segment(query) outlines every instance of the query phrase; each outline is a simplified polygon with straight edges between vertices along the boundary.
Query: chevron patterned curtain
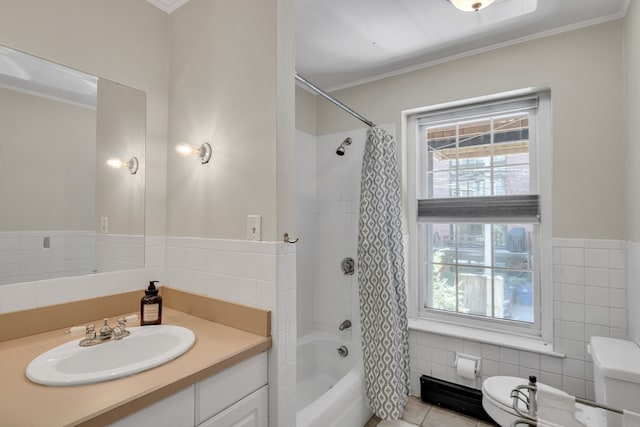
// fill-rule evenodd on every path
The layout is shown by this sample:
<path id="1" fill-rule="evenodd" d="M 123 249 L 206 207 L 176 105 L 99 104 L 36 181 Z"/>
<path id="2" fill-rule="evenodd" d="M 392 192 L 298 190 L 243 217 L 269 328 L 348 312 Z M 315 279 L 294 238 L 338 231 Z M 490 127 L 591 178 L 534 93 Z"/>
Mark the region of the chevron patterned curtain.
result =
<path id="1" fill-rule="evenodd" d="M 358 247 L 358 278 L 360 301 L 361 330 L 366 390 L 370 405 L 375 414 L 382 419 L 398 419 L 402 415 L 409 390 L 409 359 L 407 302 L 404 271 L 403 238 L 401 228 L 401 211 L 400 188 L 395 139 L 381 128 L 370 128 L 363 158 L 362 171 Z"/>

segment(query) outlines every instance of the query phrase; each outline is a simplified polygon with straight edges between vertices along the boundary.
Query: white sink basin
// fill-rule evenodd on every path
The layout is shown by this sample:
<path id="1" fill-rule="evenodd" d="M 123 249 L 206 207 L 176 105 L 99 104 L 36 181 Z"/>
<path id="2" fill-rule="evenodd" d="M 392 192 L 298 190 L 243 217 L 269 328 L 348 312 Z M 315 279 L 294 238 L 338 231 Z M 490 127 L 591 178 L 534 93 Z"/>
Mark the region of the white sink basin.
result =
<path id="1" fill-rule="evenodd" d="M 195 336 L 191 330 L 170 324 L 127 328 L 132 334 L 118 341 L 113 340 L 89 347 L 79 347 L 79 340 L 68 342 L 43 353 L 31 361 L 26 370 L 26 375 L 32 382 L 52 386 L 64 386 L 102 382 L 138 373 L 159 366 L 176 358 L 191 348 L 195 341 Z"/>

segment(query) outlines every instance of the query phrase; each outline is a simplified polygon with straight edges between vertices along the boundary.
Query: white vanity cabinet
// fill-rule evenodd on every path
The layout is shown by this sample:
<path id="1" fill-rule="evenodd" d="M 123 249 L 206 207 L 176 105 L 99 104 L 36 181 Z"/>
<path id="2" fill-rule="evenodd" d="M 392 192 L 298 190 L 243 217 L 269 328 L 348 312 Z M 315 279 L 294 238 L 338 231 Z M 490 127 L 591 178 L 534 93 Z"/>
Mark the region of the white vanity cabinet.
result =
<path id="1" fill-rule="evenodd" d="M 122 419 L 110 426 L 114 427 L 262 427 L 266 427 L 268 423 L 267 353 L 265 352 L 237 364 Z"/>

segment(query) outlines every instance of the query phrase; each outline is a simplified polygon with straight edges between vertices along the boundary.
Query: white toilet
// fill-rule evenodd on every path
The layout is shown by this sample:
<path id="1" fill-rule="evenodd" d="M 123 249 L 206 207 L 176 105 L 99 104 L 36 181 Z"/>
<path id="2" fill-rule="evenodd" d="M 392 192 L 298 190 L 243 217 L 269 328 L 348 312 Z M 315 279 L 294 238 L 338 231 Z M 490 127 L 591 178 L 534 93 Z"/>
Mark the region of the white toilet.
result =
<path id="1" fill-rule="evenodd" d="M 640 413 L 640 356 L 640 347 L 633 342 L 605 337 L 592 337 L 590 347 L 590 352 L 593 358 L 594 382 L 596 401 L 616 408 L 625 409 Z M 482 388 L 482 404 L 485 410 L 492 419 L 502 427 L 509 427 L 518 416 L 512 408 L 513 400 L 510 396 L 512 390 L 518 386 L 528 384 L 528 380 L 523 378 L 506 376 L 495 376 L 485 379 Z M 616 427 L 621 425 L 621 417 L 616 414 L 604 417 L 602 411 L 577 403 L 577 412 L 588 419 L 590 427 Z M 526 414 L 527 409 L 523 406 L 519 408 Z"/>
<path id="2" fill-rule="evenodd" d="M 626 409 L 640 414 L 640 347 L 634 342 L 625 340 L 603 337 L 592 337 L 590 341 L 589 350 L 593 360 L 595 397 L 597 402 L 620 409 Z M 608 412 L 609 427 L 616 427 L 621 425 L 621 417 Z"/>

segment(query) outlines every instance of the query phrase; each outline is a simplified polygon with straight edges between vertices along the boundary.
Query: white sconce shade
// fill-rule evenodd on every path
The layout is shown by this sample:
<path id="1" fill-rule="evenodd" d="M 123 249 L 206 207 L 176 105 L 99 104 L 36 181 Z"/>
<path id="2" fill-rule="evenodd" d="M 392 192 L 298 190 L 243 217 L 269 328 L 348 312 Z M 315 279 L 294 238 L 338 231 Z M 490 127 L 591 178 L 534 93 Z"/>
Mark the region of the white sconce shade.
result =
<path id="1" fill-rule="evenodd" d="M 449 0 L 453 6 L 462 11 L 471 12 L 478 11 L 487 7 L 491 5 L 495 0 Z"/>
<path id="2" fill-rule="evenodd" d="M 139 163 L 137 157 L 132 157 L 129 161 L 125 162 L 121 160 L 116 158 L 112 158 L 106 161 L 107 165 L 113 168 L 128 168 L 131 174 L 136 174 L 139 167 Z"/>
<path id="3" fill-rule="evenodd" d="M 198 147 L 185 143 L 178 144 L 175 148 L 176 153 L 182 156 L 192 156 L 199 157 L 202 164 L 208 163 L 212 155 L 212 149 L 209 143 L 207 142 Z"/>

